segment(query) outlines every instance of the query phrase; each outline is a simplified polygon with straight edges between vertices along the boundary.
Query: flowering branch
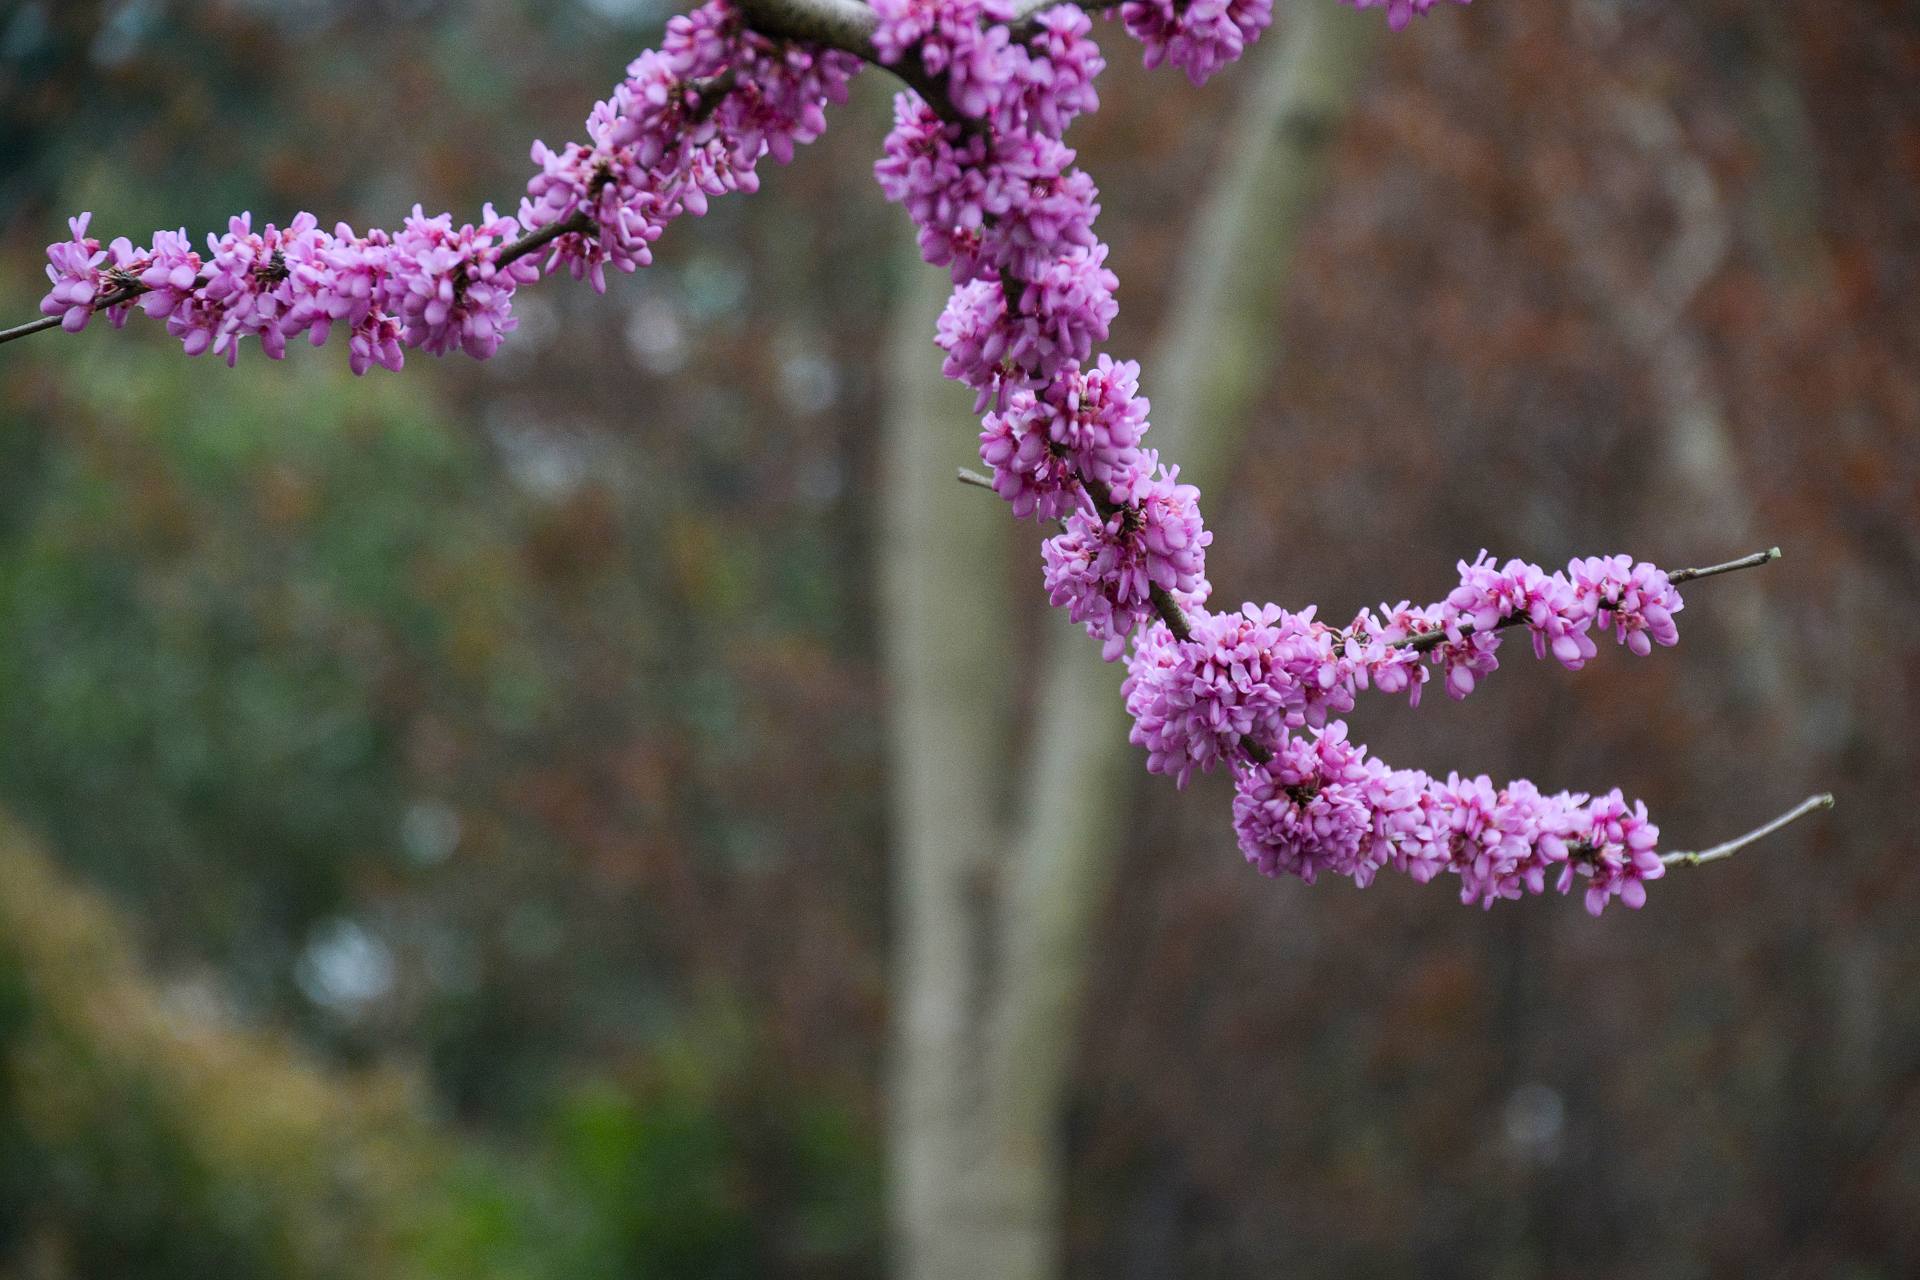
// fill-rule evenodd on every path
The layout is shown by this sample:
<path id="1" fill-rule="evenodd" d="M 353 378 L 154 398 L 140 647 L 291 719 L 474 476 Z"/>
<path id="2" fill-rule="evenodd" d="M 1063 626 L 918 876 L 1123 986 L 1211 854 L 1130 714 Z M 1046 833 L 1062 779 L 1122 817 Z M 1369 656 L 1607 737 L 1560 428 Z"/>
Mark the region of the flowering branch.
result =
<path id="1" fill-rule="evenodd" d="M 1778 546 L 1734 560 L 1702 568 L 1690 568 L 1671 571 L 1666 576 L 1668 582 L 1676 585 L 1689 581 L 1765 565 L 1779 559 L 1783 553 Z M 1414 652 L 1423 653 L 1476 632 L 1475 624 L 1467 621 L 1458 628 L 1459 636 L 1450 637 L 1445 630 L 1432 630 L 1410 637 L 1401 647 Z M 1512 614 L 1503 618 L 1488 630 L 1500 630 L 1527 623 L 1528 618 L 1521 614 Z"/>
<path id="2" fill-rule="evenodd" d="M 1021 516 L 1059 523 L 1042 547 L 1047 595 L 1128 668 L 1122 691 L 1149 769 L 1180 784 L 1225 762 L 1236 776 L 1235 825 L 1245 856 L 1267 874 L 1333 871 L 1364 883 L 1389 864 L 1424 880 L 1443 870 L 1459 876 L 1464 900 L 1490 902 L 1583 881 L 1590 911 L 1617 897 L 1636 908 L 1664 867 L 1644 806 L 1618 793 L 1544 796 L 1531 785 L 1391 770 L 1347 740 L 1343 714 L 1364 688 L 1407 693 L 1413 705 L 1434 670 L 1458 699 L 1496 668 L 1502 631 L 1525 625 L 1538 655 L 1578 671 L 1606 632 L 1638 655 L 1678 641 L 1679 583 L 1769 562 L 1778 550 L 1674 574 L 1621 555 L 1576 560 L 1553 574 L 1522 560 L 1461 562 L 1459 587 L 1437 604 L 1381 606 L 1340 629 L 1272 604 L 1211 613 L 1198 490 L 1145 444 L 1149 410 L 1135 363 L 1095 354 L 1117 313 L 1117 282 L 1095 228 L 1099 193 L 1062 139 L 1070 121 L 1100 105 L 1093 83 L 1106 64 L 1081 5 L 1014 0 L 711 0 L 669 23 L 661 50 L 644 52 L 586 122 L 590 142 L 532 147 L 538 169 L 514 218 L 486 209 L 478 226 L 415 211 L 399 231 L 323 231 L 310 213 L 257 232 L 243 214 L 200 255 L 182 233 L 158 232 L 147 249 L 87 237 L 88 214 L 71 220 L 72 240 L 50 246 L 45 319 L 0 335 L 3 341 L 58 324 L 77 332 L 99 311 L 119 326 L 136 303 L 196 355 L 210 350 L 232 363 L 249 334 L 276 360 L 297 334 L 320 346 L 343 325 L 354 371 L 401 368 L 405 348 L 489 357 L 514 329 L 513 293 L 560 267 L 604 290 L 606 266 L 636 271 L 670 222 L 726 192 L 756 190 L 761 158 L 783 161 L 816 137 L 862 61 L 885 66 L 907 83 L 875 174 L 884 193 L 912 216 L 924 260 L 947 269 L 955 288 L 937 329 L 943 374 L 975 391 L 986 483 Z M 1124 0 L 1118 16 L 1151 67 L 1167 61 L 1199 84 L 1237 57 L 1271 22 L 1271 0 Z M 1435 0 L 1350 0 L 1361 7 L 1384 4 L 1393 27 Z"/>

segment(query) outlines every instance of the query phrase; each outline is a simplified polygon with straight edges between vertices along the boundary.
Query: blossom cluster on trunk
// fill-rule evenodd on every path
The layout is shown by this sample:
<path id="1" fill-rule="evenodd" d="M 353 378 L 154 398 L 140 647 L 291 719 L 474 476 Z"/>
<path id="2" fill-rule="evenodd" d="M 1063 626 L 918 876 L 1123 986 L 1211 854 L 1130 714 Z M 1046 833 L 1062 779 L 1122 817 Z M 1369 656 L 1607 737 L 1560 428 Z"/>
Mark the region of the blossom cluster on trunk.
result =
<path id="1" fill-rule="evenodd" d="M 894 68 L 929 92 L 902 91 L 875 177 L 913 220 L 924 260 L 948 271 L 955 288 L 936 329 L 945 374 L 976 392 L 980 456 L 1015 515 L 1049 523 L 1041 554 L 1046 594 L 1128 670 L 1123 693 L 1148 770 L 1177 781 L 1224 766 L 1234 775 L 1233 824 L 1246 859 L 1266 875 L 1345 876 L 1364 886 L 1387 867 L 1423 882 L 1449 872 L 1468 903 L 1580 888 L 1595 914 L 1614 898 L 1636 908 L 1664 867 L 1645 807 L 1618 792 L 1545 794 L 1532 784 L 1389 768 L 1351 740 L 1342 716 L 1367 689 L 1419 699 L 1430 678 L 1460 699 L 1496 668 L 1504 632 L 1525 628 L 1535 653 L 1578 671 L 1607 634 L 1638 655 L 1674 642 L 1681 597 L 1665 571 L 1621 555 L 1576 560 L 1554 573 L 1523 560 L 1461 562 L 1459 585 L 1443 601 L 1366 609 L 1342 627 L 1270 604 L 1212 613 L 1198 491 L 1149 445 L 1149 409 L 1138 364 L 1097 353 L 1117 313 L 1117 281 L 1095 228 L 1099 192 L 1063 139 L 1070 122 L 1100 105 L 1094 83 L 1105 64 L 1087 13 L 1072 3 L 1025 14 L 1009 0 L 872 0 L 869 42 L 856 53 L 756 31 L 751 0 L 711 0 L 668 23 L 662 47 L 642 54 L 586 122 L 586 141 L 532 147 L 537 169 L 514 217 L 487 208 L 477 225 L 415 209 L 398 230 L 323 229 L 310 213 L 257 229 L 244 213 L 197 251 L 184 231 L 160 231 L 147 247 L 92 239 L 84 213 L 51 249 L 44 313 L 77 332 L 98 312 L 118 326 L 136 309 L 161 322 L 192 356 L 210 351 L 232 365 L 249 335 L 274 360 L 300 335 L 317 347 L 342 333 L 354 373 L 402 367 L 407 350 L 489 357 L 513 331 L 515 291 L 561 270 L 605 290 L 607 270 L 636 271 L 668 224 L 724 193 L 756 189 L 758 164 L 817 138 L 864 60 Z M 1271 0 L 1125 0 L 1117 19 L 1144 47 L 1146 65 L 1172 64 L 1198 84 L 1242 53 L 1271 22 Z M 1384 8 L 1396 28 L 1434 0 L 1350 0 Z"/>

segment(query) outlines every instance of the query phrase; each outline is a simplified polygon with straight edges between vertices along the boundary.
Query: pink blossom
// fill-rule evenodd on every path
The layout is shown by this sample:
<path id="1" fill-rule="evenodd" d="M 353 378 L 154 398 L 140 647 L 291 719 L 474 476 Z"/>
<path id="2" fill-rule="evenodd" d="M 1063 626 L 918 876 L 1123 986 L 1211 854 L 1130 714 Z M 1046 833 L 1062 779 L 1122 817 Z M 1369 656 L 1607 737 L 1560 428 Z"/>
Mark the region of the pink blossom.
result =
<path id="1" fill-rule="evenodd" d="M 878 0 L 872 5 L 879 19 L 872 40 L 881 63 L 890 65 L 915 52 L 926 73 L 946 79 L 948 94 L 955 107 L 966 116 L 980 118 L 991 114 L 1010 91 L 1025 51 L 1013 49 L 1005 24 L 1013 17 L 1013 7 L 1004 0 Z"/>
<path id="2" fill-rule="evenodd" d="M 162 231 L 156 233 L 144 267 L 137 278 L 147 292 L 139 300 L 140 308 L 152 318 L 165 318 L 185 299 L 191 296 L 198 286 L 203 259 L 192 247 L 186 229 Z"/>
<path id="3" fill-rule="evenodd" d="M 1425 628 L 1424 616 L 1413 611 L 1407 601 L 1394 606 L 1381 605 L 1385 620 L 1363 609 L 1347 627 L 1344 654 L 1359 689 L 1370 686 L 1387 694 L 1407 692 L 1411 706 L 1417 708 L 1429 673 L 1418 652 L 1404 646 L 1404 641 Z"/>
<path id="4" fill-rule="evenodd" d="M 1122 654 L 1127 637 L 1154 615 L 1153 588 L 1167 592 L 1182 607 L 1203 602 L 1210 589 L 1204 577 L 1204 550 L 1213 536 L 1201 525 L 1195 487 L 1179 483 L 1177 469 L 1160 469 L 1151 454 L 1144 455 L 1142 474 L 1113 496 L 1119 507 L 1107 516 L 1083 506 L 1068 516 L 1065 531 L 1043 543 L 1045 582 L 1051 601 L 1103 643 L 1103 654 L 1110 662 Z"/>
<path id="5" fill-rule="evenodd" d="M 1617 640 L 1639 656 L 1649 655 L 1653 643 L 1671 647 L 1679 638 L 1673 616 L 1684 604 L 1667 575 L 1649 562 L 1634 563 L 1626 554 L 1575 560 L 1569 566 L 1572 588 L 1594 614 L 1600 628 L 1613 630 Z"/>
<path id="6" fill-rule="evenodd" d="M 1123 693 L 1133 723 L 1129 740 L 1148 751 L 1147 771 L 1174 777 L 1183 788 L 1196 770 L 1206 772 L 1234 757 L 1247 737 L 1266 744 L 1280 740 L 1292 691 L 1291 679 L 1274 660 L 1281 612 L 1274 605 L 1261 609 L 1249 604 L 1233 614 L 1190 613 L 1190 639 L 1177 640 L 1163 622 L 1156 622 L 1140 635 L 1129 658 Z"/>
<path id="7" fill-rule="evenodd" d="M 1104 266 L 1108 250 L 1104 244 L 1070 249 L 1029 280 L 1019 296 L 1018 313 L 1009 320 L 1008 355 L 1011 363 L 1039 383 L 1051 378 L 1064 364 L 1089 360 L 1094 343 L 1105 341 L 1118 308 L 1114 295 L 1119 284 L 1116 275 Z"/>
<path id="8" fill-rule="evenodd" d="M 1013 104 L 1018 117 L 996 120 L 1003 132 L 1016 127 L 1025 127 L 1058 139 L 1075 117 L 1098 110 L 1099 102 L 1093 81 L 1106 66 L 1099 47 L 1091 37 L 1091 21 L 1086 12 L 1074 4 L 1061 4 L 1040 13 L 1033 20 L 1037 32 L 1028 43 L 1033 55 L 1023 60 L 1018 72 L 1018 91 Z"/>
<path id="9" fill-rule="evenodd" d="M 980 457 L 991 470 L 995 491 L 1011 504 L 1015 518 L 1061 519 L 1082 499 L 1077 473 L 1067 458 L 1056 452 L 1047 430 L 1048 419 L 1032 391 L 1013 391 L 1006 410 L 987 413 L 980 436 Z"/>
<path id="10" fill-rule="evenodd" d="M 1041 280 L 1055 261 L 1075 252 L 1105 254 L 1091 228 L 1099 212 L 1098 192 L 1089 175 L 1073 167 L 1075 151 L 1044 135 L 1016 134 L 997 139 L 988 172 L 988 204 L 994 223 L 978 260 L 989 270 L 1011 272 L 1018 280 Z"/>
<path id="11" fill-rule="evenodd" d="M 1387 841 L 1376 836 L 1375 809 L 1393 789 L 1388 769 L 1378 761 L 1366 758 L 1366 747 L 1349 743 L 1345 724 L 1337 721 L 1319 732 L 1285 738 L 1270 760 L 1241 774 L 1233 804 L 1234 826 L 1244 855 L 1263 875 L 1293 874 L 1311 885 L 1322 870 L 1367 884 L 1386 861 Z"/>
<path id="12" fill-rule="evenodd" d="M 945 354 L 942 369 L 944 376 L 977 391 L 975 412 L 983 412 L 990 405 L 1005 409 L 1013 389 L 1033 385 L 1035 381 L 1009 366 L 1010 327 L 1007 322 L 1005 298 L 999 280 L 976 280 L 956 288 L 939 319 L 935 342 Z"/>
<path id="13" fill-rule="evenodd" d="M 252 230 L 250 213 L 231 218 L 226 235 L 210 237 L 205 282 L 196 292 L 195 323 L 186 327 L 187 352 L 191 355 L 207 325 L 211 325 L 210 351 L 224 357 L 230 367 L 235 364 L 243 337 L 257 335 L 264 353 L 275 361 L 284 357 L 286 344 L 285 315 L 289 305 L 284 257 L 287 240 L 312 235 L 316 221 L 312 214 L 300 213 L 285 232 L 270 222 L 260 233 Z"/>
<path id="14" fill-rule="evenodd" d="M 1145 44 L 1144 65 L 1150 70 L 1165 62 L 1184 70 L 1192 82 L 1197 86 L 1226 64 L 1237 59 L 1272 21 L 1272 0 L 1128 0 L 1120 6 L 1120 18 L 1128 33 Z"/>
<path id="15" fill-rule="evenodd" d="M 956 285 L 1010 271 L 1020 281 L 1035 278 L 1064 252 L 1077 248 L 1091 250 L 1097 243 L 1090 227 L 1099 210 L 1096 190 L 1087 174 L 1071 167 L 1076 154 L 1050 137 L 1021 133 L 990 137 L 940 120 L 916 95 L 896 96 L 896 122 L 874 171 L 886 197 L 903 205 L 917 225 L 922 256 L 931 264 L 948 266 Z"/>
<path id="16" fill-rule="evenodd" d="M 1445 673 L 1444 687 L 1449 696 L 1457 700 L 1466 698 L 1476 687 L 1479 679 L 1498 669 L 1497 650 L 1502 639 L 1495 632 L 1466 631 L 1462 625 L 1465 620 L 1442 605 L 1437 607 L 1435 620 L 1448 638 L 1430 651 L 1430 662 Z"/>
<path id="17" fill-rule="evenodd" d="M 1098 484 L 1111 484 L 1120 479 L 1141 474 L 1140 444 L 1148 428 L 1149 401 L 1138 394 L 1139 365 L 1132 361 L 1116 361 L 1102 353 L 1090 369 L 1076 363 L 1062 367 L 1035 400 L 1034 413 L 1044 419 L 1044 434 L 1077 473 Z"/>
<path id="18" fill-rule="evenodd" d="M 48 246 L 46 274 L 54 286 L 39 304 L 43 315 L 61 317 L 61 328 L 75 334 L 85 328 L 103 297 L 111 296 L 133 281 L 148 266 L 145 258 L 122 236 L 105 249 L 86 233 L 92 216 L 88 211 L 68 220 L 72 239 Z M 132 301 L 124 298 L 106 310 L 109 322 L 116 328 L 124 326 Z"/>
<path id="19" fill-rule="evenodd" d="M 1343 0 L 1357 9 L 1385 7 L 1389 29 L 1400 32 L 1416 14 L 1424 14 L 1437 4 L 1439 0 Z M 1467 4 L 1472 0 L 1455 0 L 1456 3 Z"/>
<path id="20" fill-rule="evenodd" d="M 479 227 L 469 223 L 456 230 L 448 213 L 427 218 L 418 205 L 391 246 L 383 301 L 399 320 L 405 342 L 439 356 L 457 347 L 477 358 L 489 358 L 518 323 L 510 313 L 514 288 L 538 278 L 538 266 L 524 258 L 503 267 L 499 261 L 504 243 L 519 230 L 515 219 L 499 217 L 488 204 Z"/>

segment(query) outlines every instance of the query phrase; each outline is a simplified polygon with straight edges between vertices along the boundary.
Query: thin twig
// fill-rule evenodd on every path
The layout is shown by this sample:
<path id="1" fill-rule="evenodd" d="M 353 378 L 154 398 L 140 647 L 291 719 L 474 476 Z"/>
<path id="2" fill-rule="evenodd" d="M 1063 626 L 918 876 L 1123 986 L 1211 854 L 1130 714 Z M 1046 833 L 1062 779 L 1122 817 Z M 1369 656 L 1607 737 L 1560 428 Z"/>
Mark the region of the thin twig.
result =
<path id="1" fill-rule="evenodd" d="M 45 317 L 0 331 L 0 344 L 31 335 L 60 325 L 64 317 L 60 315 Z"/>
<path id="2" fill-rule="evenodd" d="M 536 251 L 564 235 L 591 231 L 595 225 L 594 220 L 582 209 L 563 221 L 550 224 L 508 244 L 501 252 L 497 261 L 498 266 L 505 266 Z"/>
<path id="3" fill-rule="evenodd" d="M 149 291 L 145 286 L 133 281 L 129 281 L 120 288 L 98 297 L 91 306 L 91 312 L 98 313 L 129 302 Z M 63 314 L 48 316 L 4 330 L 0 330 L 0 345 L 5 343 L 62 325 L 64 318 Z"/>
<path id="4" fill-rule="evenodd" d="M 1668 866 L 1694 866 L 1727 858 L 1747 847 L 1777 832 L 1817 810 L 1831 809 L 1836 802 L 1832 793 L 1823 793 L 1811 797 L 1792 809 L 1761 826 L 1736 838 L 1697 852 L 1677 852 L 1664 855 L 1662 862 Z"/>
<path id="5" fill-rule="evenodd" d="M 1669 574 L 1669 581 L 1677 584 L 1696 579 L 1768 564 L 1781 558 L 1782 550 L 1776 546 L 1767 550 L 1708 567 L 1680 569 Z"/>

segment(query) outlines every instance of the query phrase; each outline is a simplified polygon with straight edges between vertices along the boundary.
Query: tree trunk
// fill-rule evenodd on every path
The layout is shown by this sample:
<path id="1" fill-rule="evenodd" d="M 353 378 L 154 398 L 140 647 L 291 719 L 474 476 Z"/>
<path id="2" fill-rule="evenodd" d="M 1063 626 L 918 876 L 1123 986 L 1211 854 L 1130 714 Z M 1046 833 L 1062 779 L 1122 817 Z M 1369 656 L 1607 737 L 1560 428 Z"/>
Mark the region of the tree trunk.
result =
<path id="1" fill-rule="evenodd" d="M 903 316 L 887 479 L 888 670 L 894 682 L 898 861 L 892 1213 L 898 1271 L 917 1280 L 1037 1280 L 1060 1271 L 1063 1206 L 1062 1120 L 1095 919 L 1120 852 L 1119 818 L 1135 768 L 1118 691 L 1120 670 L 1063 618 L 1050 618 L 1035 735 L 1023 762 L 995 746 L 1006 720 L 995 696 L 1014 683 L 1005 643 L 976 644 L 984 629 L 1005 637 L 1005 584 L 983 580 L 1003 562 L 983 523 L 1012 528 L 1001 503 L 953 481 L 965 404 L 930 422 L 937 369 L 927 344 L 933 308 L 919 295 Z M 1249 84 L 1220 147 L 1230 161 L 1197 213 L 1163 340 L 1142 373 L 1153 407 L 1153 443 L 1204 488 L 1215 484 L 1279 352 L 1275 330 L 1293 249 L 1319 188 L 1329 144 L 1365 70 L 1377 22 L 1331 5 L 1301 6 L 1251 60 Z M 1011 791 L 1015 810 L 1004 830 L 993 821 L 992 798 Z"/>
<path id="2" fill-rule="evenodd" d="M 954 461 L 972 453 L 968 393 L 941 379 L 930 335 L 945 292 L 941 275 L 921 268 L 916 258 L 894 350 L 894 401 L 886 423 L 883 468 L 882 642 L 891 724 L 895 1021 L 890 1082 L 891 1190 L 900 1256 L 917 1275 L 958 1274 L 974 1244 L 964 1171 L 977 1165 L 978 1075 L 969 1065 L 976 1050 L 989 936 L 982 926 L 998 839 L 993 815 L 1007 752 L 1012 685 L 1009 594 L 1002 570 L 1012 526 L 997 502 L 954 481 Z"/>

